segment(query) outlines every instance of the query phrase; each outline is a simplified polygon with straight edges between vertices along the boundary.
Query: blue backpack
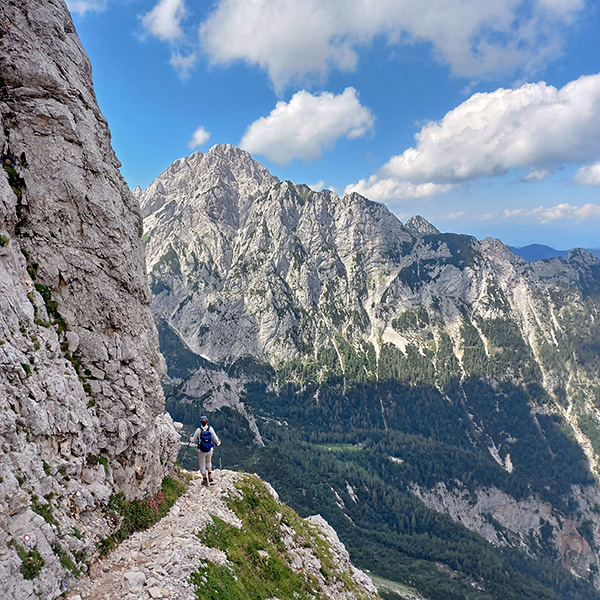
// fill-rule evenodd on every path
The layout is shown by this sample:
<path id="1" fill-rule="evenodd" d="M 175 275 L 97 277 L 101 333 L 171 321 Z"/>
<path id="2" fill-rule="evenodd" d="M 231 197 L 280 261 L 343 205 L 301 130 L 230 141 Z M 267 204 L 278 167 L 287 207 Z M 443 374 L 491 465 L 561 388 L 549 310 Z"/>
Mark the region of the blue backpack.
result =
<path id="1" fill-rule="evenodd" d="M 203 452 L 209 452 L 214 446 L 212 439 L 212 435 L 209 428 L 205 431 L 202 431 L 199 438 L 198 449 Z"/>

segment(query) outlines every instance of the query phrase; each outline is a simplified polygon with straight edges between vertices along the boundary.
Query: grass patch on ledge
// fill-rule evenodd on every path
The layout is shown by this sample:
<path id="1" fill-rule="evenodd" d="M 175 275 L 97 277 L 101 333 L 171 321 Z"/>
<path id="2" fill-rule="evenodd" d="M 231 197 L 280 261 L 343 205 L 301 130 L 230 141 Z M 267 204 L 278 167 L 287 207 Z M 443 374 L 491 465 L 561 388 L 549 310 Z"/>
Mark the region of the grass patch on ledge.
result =
<path id="1" fill-rule="evenodd" d="M 204 600 L 266 600 L 272 598 L 293 598 L 297 600 L 326 600 L 316 575 L 303 570 L 298 572 L 293 567 L 283 535 L 293 535 L 295 548 L 308 548 L 320 562 L 320 574 L 329 585 L 337 580 L 339 586 L 356 592 L 360 598 L 360 587 L 353 582 L 349 573 L 341 572 L 327 542 L 319 534 L 316 527 L 298 516 L 292 509 L 275 499 L 261 480 L 255 476 L 245 475 L 235 484 L 240 494 L 227 499 L 228 506 L 242 521 L 242 529 L 228 524 L 220 518 L 213 516 L 213 522 L 198 534 L 203 543 L 210 547 L 220 549 L 227 555 L 228 565 L 220 565 L 206 560 L 191 576 L 191 581 L 195 585 L 197 598 Z"/>

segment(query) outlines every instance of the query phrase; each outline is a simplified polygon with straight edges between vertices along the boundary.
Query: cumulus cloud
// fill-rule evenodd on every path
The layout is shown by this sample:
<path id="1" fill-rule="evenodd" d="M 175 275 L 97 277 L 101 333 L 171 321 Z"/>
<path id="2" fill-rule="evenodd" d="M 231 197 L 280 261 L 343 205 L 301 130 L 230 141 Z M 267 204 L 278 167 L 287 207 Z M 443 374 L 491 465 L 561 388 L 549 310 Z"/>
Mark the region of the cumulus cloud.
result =
<path id="1" fill-rule="evenodd" d="M 85 15 L 85 13 L 89 11 L 100 12 L 106 9 L 107 4 L 107 0 L 67 0 L 67 5 L 71 13 L 77 14 L 81 16 Z"/>
<path id="2" fill-rule="evenodd" d="M 589 186 L 600 187 L 600 162 L 595 164 L 586 166 L 579 169 L 574 177 L 574 182 L 580 185 Z"/>
<path id="3" fill-rule="evenodd" d="M 184 56 L 179 51 L 173 51 L 171 54 L 170 64 L 175 70 L 181 80 L 187 80 L 190 76 L 190 72 L 196 64 L 197 58 L 195 52 Z"/>
<path id="4" fill-rule="evenodd" d="M 257 65 L 267 71 L 277 90 L 282 90 L 291 80 L 313 74 L 324 78 L 331 69 L 354 70 L 358 60 L 358 50 L 378 36 L 385 36 L 391 46 L 423 41 L 430 43 L 437 58 L 447 63 L 455 75 L 471 77 L 484 77 L 491 74 L 510 73 L 520 70 L 526 74 L 544 65 L 546 61 L 560 53 L 564 26 L 583 8 L 584 0 L 531 0 L 524 9 L 522 0 L 433 0 L 425 3 L 419 0 L 326 0 L 302 0 L 263 0 L 259 2 L 244 0 L 219 0 L 210 16 L 200 27 L 201 43 L 213 62 L 225 64 L 239 59 Z"/>
<path id="5" fill-rule="evenodd" d="M 450 184 L 438 184 L 430 182 L 420 183 L 413 183 L 408 181 L 391 178 L 380 178 L 376 176 L 372 176 L 368 179 L 362 179 L 358 183 L 349 185 L 345 189 L 345 194 L 356 192 L 370 199 L 379 201 L 392 200 L 398 200 L 420 198 L 425 198 L 450 191 L 454 186 Z"/>
<path id="6" fill-rule="evenodd" d="M 516 89 L 499 89 L 491 93 L 477 93 L 444 116 L 441 121 L 426 123 L 416 135 L 416 145 L 393 157 L 373 176 L 354 185 L 373 198 L 388 199 L 400 194 L 406 182 L 414 184 L 436 184 L 432 192 L 446 191 L 446 186 L 481 177 L 492 177 L 505 174 L 512 168 L 530 169 L 524 180 L 539 181 L 565 165 L 586 164 L 600 160 L 600 74 L 580 77 L 558 89 L 543 82 L 524 85 Z M 593 177 L 593 172 L 582 171 L 578 178 L 581 183 L 587 177 Z"/>
<path id="7" fill-rule="evenodd" d="M 566 220 L 577 221 L 600 218 L 600 205 L 590 203 L 580 207 L 566 203 L 562 203 L 553 207 L 539 207 L 532 210 L 528 213 L 525 211 L 521 214 L 543 223 Z"/>
<path id="8" fill-rule="evenodd" d="M 181 27 L 181 22 L 185 15 L 185 9 L 184 0 L 160 0 L 156 6 L 149 12 L 141 17 L 142 22 L 145 28 L 151 33 L 163 41 L 173 41 L 181 38 L 183 34 Z"/>
<path id="9" fill-rule="evenodd" d="M 252 153 L 262 154 L 278 165 L 288 165 L 295 157 L 307 161 L 321 158 L 323 150 L 331 148 L 340 137 L 354 139 L 363 136 L 373 128 L 374 118 L 370 110 L 360 104 L 356 90 L 350 86 L 342 94 L 336 95 L 326 92 L 319 95 L 314 95 L 304 90 L 297 92 L 288 103 L 280 101 L 267 117 L 262 117 L 248 127 L 240 143 L 240 147 Z"/>
<path id="10" fill-rule="evenodd" d="M 416 136 L 417 146 L 390 160 L 383 168 L 383 173 L 390 176 L 421 180 L 458 182 L 477 177 L 501 175 L 513 167 L 525 167 L 541 170 L 554 170 L 565 164 L 581 164 L 600 157 L 600 74 L 580 78 L 569 83 L 559 90 L 544 83 L 527 84 L 515 90 L 501 89 L 491 93 L 478 93 L 450 112 L 441 121 L 427 123 Z"/>
<path id="11" fill-rule="evenodd" d="M 582 206 L 573 205 L 568 203 L 562 203 L 555 206 L 549 207 L 540 206 L 532 209 L 506 209 L 502 211 L 488 213 L 480 217 L 480 220 L 488 220 L 509 219 L 546 224 L 561 221 L 573 221 L 577 222 L 586 221 L 592 219 L 600 219 L 600 204 L 589 203 Z"/>
<path id="12" fill-rule="evenodd" d="M 188 143 L 188 147 L 191 149 L 197 148 L 207 143 L 210 139 L 211 133 L 207 131 L 202 125 L 195 131 L 191 139 Z"/>

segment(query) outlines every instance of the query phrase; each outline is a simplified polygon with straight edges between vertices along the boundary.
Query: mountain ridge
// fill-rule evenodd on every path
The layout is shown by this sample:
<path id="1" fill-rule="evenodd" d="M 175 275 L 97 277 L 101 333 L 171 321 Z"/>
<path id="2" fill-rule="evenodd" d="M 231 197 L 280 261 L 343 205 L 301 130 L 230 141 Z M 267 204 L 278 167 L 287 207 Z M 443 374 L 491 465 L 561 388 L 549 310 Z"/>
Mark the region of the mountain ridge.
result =
<path id="1" fill-rule="evenodd" d="M 531 262 L 539 260 L 543 260 L 558 257 L 566 257 L 570 251 L 574 249 L 568 250 L 557 250 L 549 246 L 542 244 L 529 244 L 522 247 L 516 247 L 510 246 L 511 249 L 515 254 L 520 256 Z M 600 248 L 585 249 L 599 258 L 600 256 Z"/>
<path id="2" fill-rule="evenodd" d="M 404 225 L 384 206 L 354 194 L 342 197 L 289 182 L 246 179 L 258 167 L 248 154 L 216 146 L 205 154 L 218 163 L 219 178 L 207 172 L 193 175 L 204 186 L 186 187 L 164 172 L 153 185 L 171 189 L 158 210 L 144 219 L 153 313 L 191 351 L 211 361 L 213 367 L 195 366 L 175 374 L 178 351 L 167 357 L 171 375 L 165 380 L 168 409 L 189 425 L 197 411 L 207 411 L 252 448 L 241 423 L 247 418 L 265 446 L 252 454 L 293 505 L 309 512 L 315 506 L 293 487 L 294 467 L 276 464 L 275 455 L 303 453 L 297 441 L 310 434 L 310 448 L 342 478 L 327 492 L 310 487 L 328 509 L 327 516 L 356 553 L 353 497 L 369 497 L 352 472 L 327 454 L 326 437 L 355 468 L 368 468 L 370 485 L 382 490 L 377 509 L 390 516 L 389 526 L 410 546 L 415 528 L 391 508 L 405 502 L 416 515 L 425 507 L 469 526 L 495 547 L 525 548 L 542 562 L 554 553 L 566 570 L 597 585 L 596 568 L 600 524 L 588 499 L 599 495 L 591 469 L 597 474 L 599 448 L 595 413 L 598 355 L 596 349 L 600 261 L 587 251 L 573 250 L 566 257 L 531 263 L 515 255 L 501 241 L 440 232 L 418 217 Z M 400 466 L 415 452 L 436 477 Z M 351 453 L 361 429 L 359 416 L 367 417 L 372 429 L 365 435 L 364 451 Z M 491 498 L 502 498 L 524 517 L 506 519 Z M 468 463 L 475 460 L 476 484 L 462 465 L 443 458 L 442 449 Z M 306 475 L 327 483 L 307 458 L 296 457 Z M 382 537 L 376 513 L 369 518 L 371 536 Z M 148 189 L 142 196 L 142 204 L 153 207 L 157 193 Z M 375 560 L 368 567 L 391 579 L 384 566 Z M 398 450 L 382 455 L 381 438 Z M 552 486 L 561 472 L 569 472 L 568 480 Z M 444 524 L 446 536 L 464 535 Z M 251 190 L 246 200 L 238 196 L 239 189 Z M 539 476 L 530 457 L 538 454 Z M 469 515 L 469 504 L 477 506 L 478 515 Z M 405 565 L 405 554 L 390 559 Z M 579 506 L 579 513 L 570 513 L 569 503 Z M 482 571 L 475 558 L 472 573 Z"/>

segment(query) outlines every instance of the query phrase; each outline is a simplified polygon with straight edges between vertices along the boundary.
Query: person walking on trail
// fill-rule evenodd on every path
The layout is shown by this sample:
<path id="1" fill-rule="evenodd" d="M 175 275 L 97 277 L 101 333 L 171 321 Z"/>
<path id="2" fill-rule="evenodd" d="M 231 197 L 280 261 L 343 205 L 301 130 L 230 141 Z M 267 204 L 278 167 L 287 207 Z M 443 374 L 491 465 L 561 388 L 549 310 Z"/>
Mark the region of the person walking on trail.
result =
<path id="1" fill-rule="evenodd" d="M 198 449 L 198 453 L 199 468 L 203 479 L 202 486 L 209 486 L 210 483 L 213 483 L 212 472 L 212 459 L 214 446 L 220 446 L 221 441 L 216 434 L 212 426 L 210 427 L 207 416 L 202 416 L 200 420 L 200 426 L 190 438 L 190 443 L 196 445 Z"/>

